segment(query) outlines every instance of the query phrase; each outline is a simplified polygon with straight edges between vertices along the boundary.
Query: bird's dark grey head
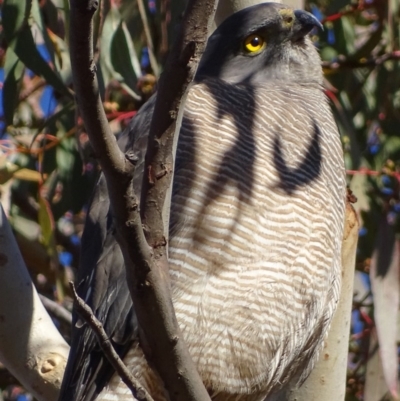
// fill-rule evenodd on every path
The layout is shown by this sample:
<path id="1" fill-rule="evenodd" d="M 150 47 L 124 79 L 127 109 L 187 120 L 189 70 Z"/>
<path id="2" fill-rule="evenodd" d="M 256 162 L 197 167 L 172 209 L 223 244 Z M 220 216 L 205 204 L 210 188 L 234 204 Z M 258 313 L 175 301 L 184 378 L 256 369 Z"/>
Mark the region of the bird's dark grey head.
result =
<path id="1" fill-rule="evenodd" d="M 322 83 L 322 72 L 318 53 L 308 36 L 309 32 L 315 27 L 322 27 L 318 20 L 311 14 L 301 10 L 295 10 L 281 4 L 273 3 L 263 3 L 242 10 L 227 18 L 209 38 L 206 49 L 199 66 L 195 81 L 200 81 L 209 77 L 217 77 L 231 83 L 247 82 L 255 84 L 269 80 L 281 80 L 303 84 Z"/>

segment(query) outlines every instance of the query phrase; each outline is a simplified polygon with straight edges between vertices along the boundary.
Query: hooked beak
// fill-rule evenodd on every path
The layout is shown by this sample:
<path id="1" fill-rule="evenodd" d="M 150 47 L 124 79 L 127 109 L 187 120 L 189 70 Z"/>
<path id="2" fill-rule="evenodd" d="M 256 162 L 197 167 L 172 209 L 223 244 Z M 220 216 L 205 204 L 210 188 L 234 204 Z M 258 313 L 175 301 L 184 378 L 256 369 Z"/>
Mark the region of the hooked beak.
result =
<path id="1" fill-rule="evenodd" d="M 317 18 L 312 14 L 306 11 L 300 10 L 295 10 L 294 13 L 296 19 L 293 31 L 293 40 L 297 40 L 304 37 L 315 27 L 319 28 L 323 30 L 323 26 Z"/>

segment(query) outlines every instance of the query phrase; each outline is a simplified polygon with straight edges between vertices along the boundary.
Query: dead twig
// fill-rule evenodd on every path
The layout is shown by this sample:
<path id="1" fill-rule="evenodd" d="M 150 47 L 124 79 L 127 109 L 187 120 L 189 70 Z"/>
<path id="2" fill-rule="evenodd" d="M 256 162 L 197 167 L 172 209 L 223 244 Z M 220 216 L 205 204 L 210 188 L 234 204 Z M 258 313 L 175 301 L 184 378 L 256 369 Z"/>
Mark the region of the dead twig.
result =
<path id="1" fill-rule="evenodd" d="M 138 0 L 137 2 L 140 14 L 144 29 L 146 40 L 149 56 L 150 64 L 154 75 L 157 77 L 159 76 L 159 70 L 156 58 L 154 54 L 154 47 L 151 34 L 149 25 L 146 12 L 144 5 L 143 0 Z"/>
<path id="2" fill-rule="evenodd" d="M 120 376 L 123 381 L 131 391 L 135 399 L 139 401 L 153 401 L 152 397 L 134 376 L 129 371 L 114 349 L 114 348 L 104 329 L 102 324 L 95 316 L 91 308 L 78 296 L 73 282 L 70 282 L 70 286 L 75 302 L 75 306 L 79 314 L 91 328 L 98 339 L 99 344 L 109 361 Z"/>
<path id="3" fill-rule="evenodd" d="M 379 66 L 386 62 L 390 60 L 400 60 L 400 51 L 393 51 L 379 56 L 357 60 L 344 58 L 328 62 L 323 62 L 322 67 L 326 70 L 330 70 L 333 72 L 337 72 L 344 69 L 354 69 L 359 68 L 374 67 Z"/>

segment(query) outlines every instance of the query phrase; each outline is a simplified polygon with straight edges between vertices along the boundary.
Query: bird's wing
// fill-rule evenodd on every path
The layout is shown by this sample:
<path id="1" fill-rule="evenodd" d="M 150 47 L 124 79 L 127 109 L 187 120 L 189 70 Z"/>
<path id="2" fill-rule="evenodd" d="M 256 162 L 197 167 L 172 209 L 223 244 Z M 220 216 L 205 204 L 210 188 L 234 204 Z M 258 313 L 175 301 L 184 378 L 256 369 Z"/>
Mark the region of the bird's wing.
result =
<path id="1" fill-rule="evenodd" d="M 89 210 L 82 239 L 82 250 L 81 261 L 76 284 L 78 294 L 93 310 L 98 319 L 103 323 L 106 332 L 120 356 L 124 356 L 129 349 L 136 336 L 137 323 L 125 276 L 125 270 L 123 256 L 115 237 L 115 228 L 113 222 L 105 176 L 102 174 L 95 189 Z M 115 371 L 104 355 L 91 328 L 74 312 L 74 316 L 71 348 L 59 399 L 61 401 L 93 401 L 108 382 Z M 118 141 L 120 148 L 125 152 L 129 149 L 134 149 L 139 158 L 136 169 L 134 180 L 135 191 L 140 196 L 142 176 L 149 128 L 155 102 L 154 95 L 140 110 Z"/>

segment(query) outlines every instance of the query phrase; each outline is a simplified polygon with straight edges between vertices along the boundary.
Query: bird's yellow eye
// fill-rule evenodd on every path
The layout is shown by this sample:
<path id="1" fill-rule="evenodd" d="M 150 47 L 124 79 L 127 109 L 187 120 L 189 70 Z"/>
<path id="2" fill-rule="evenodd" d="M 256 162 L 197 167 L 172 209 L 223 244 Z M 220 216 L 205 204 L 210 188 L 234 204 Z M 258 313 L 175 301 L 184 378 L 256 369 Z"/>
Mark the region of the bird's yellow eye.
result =
<path id="1" fill-rule="evenodd" d="M 265 48 L 265 42 L 263 38 L 258 34 L 251 34 L 245 39 L 244 44 L 245 50 L 250 53 L 257 53 L 263 49 Z"/>

